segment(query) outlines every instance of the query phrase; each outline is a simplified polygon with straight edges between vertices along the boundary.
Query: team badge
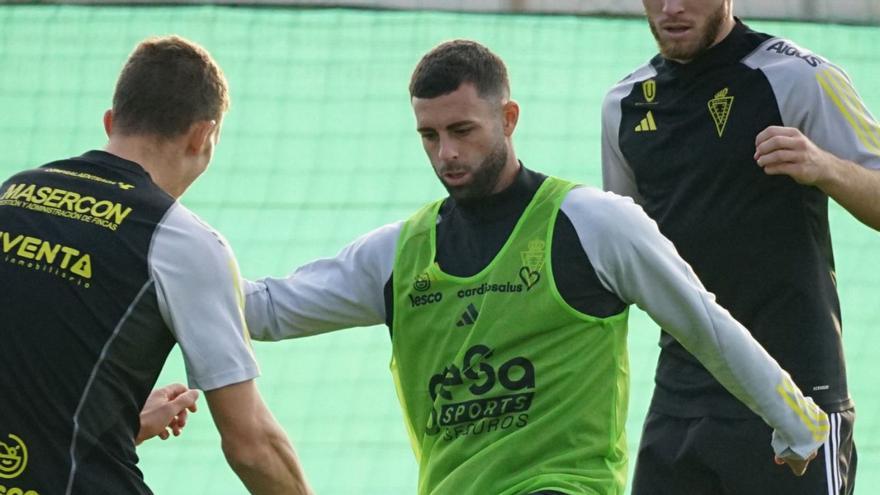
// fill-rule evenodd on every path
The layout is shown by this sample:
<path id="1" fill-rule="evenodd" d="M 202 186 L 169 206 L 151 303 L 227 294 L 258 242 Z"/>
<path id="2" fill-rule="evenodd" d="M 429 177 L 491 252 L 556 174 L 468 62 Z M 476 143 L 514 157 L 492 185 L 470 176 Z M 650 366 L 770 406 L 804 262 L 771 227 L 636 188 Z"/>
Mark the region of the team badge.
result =
<path id="1" fill-rule="evenodd" d="M 719 138 L 722 137 L 729 117 L 734 100 L 734 96 L 728 96 L 728 87 L 715 94 L 715 95 L 708 103 L 709 111 L 714 121 Z"/>
<path id="2" fill-rule="evenodd" d="M 533 240 L 528 243 L 528 250 L 521 252 L 521 257 L 523 265 L 520 270 L 519 275 L 520 279 L 526 286 L 528 291 L 540 281 L 540 272 L 543 266 L 545 257 L 545 242 L 540 240 Z"/>

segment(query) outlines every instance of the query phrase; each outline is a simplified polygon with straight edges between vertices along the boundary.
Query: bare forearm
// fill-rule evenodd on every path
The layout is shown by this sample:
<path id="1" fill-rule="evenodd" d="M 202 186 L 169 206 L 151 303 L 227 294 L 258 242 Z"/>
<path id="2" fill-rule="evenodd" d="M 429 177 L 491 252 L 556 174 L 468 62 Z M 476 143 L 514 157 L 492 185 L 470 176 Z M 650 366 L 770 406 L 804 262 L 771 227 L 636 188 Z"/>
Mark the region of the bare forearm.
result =
<path id="1" fill-rule="evenodd" d="M 205 395 L 221 437 L 223 451 L 229 464 L 252 494 L 265 495 L 312 495 L 297 457 L 285 433 L 264 404 L 253 380 L 209 391 Z"/>
<path id="2" fill-rule="evenodd" d="M 251 494 L 261 495 L 276 494 L 309 495 L 313 493 L 309 487 L 295 451 L 284 435 L 273 434 L 259 442 L 248 441 L 246 445 L 223 446 L 228 462 L 247 488 Z"/>
<path id="3" fill-rule="evenodd" d="M 880 230 L 880 171 L 868 169 L 846 160 L 837 159 L 826 178 L 816 185 L 842 206 L 861 222 L 876 230 Z"/>

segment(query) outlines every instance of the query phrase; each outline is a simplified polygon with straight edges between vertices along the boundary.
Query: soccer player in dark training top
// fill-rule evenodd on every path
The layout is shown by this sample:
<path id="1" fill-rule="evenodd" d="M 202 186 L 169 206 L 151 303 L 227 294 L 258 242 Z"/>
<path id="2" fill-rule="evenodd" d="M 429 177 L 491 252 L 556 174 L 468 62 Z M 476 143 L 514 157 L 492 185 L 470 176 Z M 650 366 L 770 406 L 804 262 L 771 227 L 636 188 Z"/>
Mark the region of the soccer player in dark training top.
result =
<path id="1" fill-rule="evenodd" d="M 151 493 L 138 469 L 135 444 L 141 430 L 139 415 L 173 345 L 180 344 L 191 387 L 204 390 L 229 463 L 252 493 L 308 494 L 295 453 L 286 437 L 264 405 L 253 381 L 258 375 L 243 317 L 243 297 L 237 265 L 226 240 L 176 200 L 207 167 L 219 138 L 222 118 L 229 104 L 226 80 L 220 68 L 203 48 L 174 36 L 149 39 L 139 44 L 126 63 L 117 84 L 112 107 L 103 118 L 110 143 L 104 148 L 13 175 L 0 188 L 0 278 L 3 282 L 0 326 L 0 399 L 0 493 L 38 495 L 126 495 Z M 178 395 L 174 390 L 161 389 L 150 398 L 162 405 L 164 393 Z"/>
<path id="2" fill-rule="evenodd" d="M 411 77 L 410 94 L 419 136 L 433 169 L 450 195 L 427 205 L 407 220 L 380 227 L 348 245 L 337 257 L 309 263 L 287 278 L 248 283 L 246 313 L 252 336 L 262 340 L 293 338 L 349 327 L 386 323 L 391 332 L 392 372 L 419 468 L 419 495 L 623 494 L 627 459 L 624 429 L 628 399 L 627 320 L 629 304 L 638 304 L 686 345 L 738 397 L 777 430 L 772 446 L 782 461 L 801 467 L 827 435 L 827 416 L 797 390 L 786 374 L 729 314 L 715 302 L 650 219 L 632 200 L 529 170 L 518 161 L 511 140 L 519 118 L 519 105 L 511 98 L 505 63 L 487 48 L 473 41 L 457 40 L 438 45 L 421 59 Z M 770 435 L 754 444 L 770 449 Z"/>
<path id="3" fill-rule="evenodd" d="M 853 438 L 854 406 L 847 388 L 841 321 L 827 211 L 830 196 L 866 225 L 880 229 L 880 129 L 840 67 L 786 39 L 753 31 L 733 15 L 733 0 L 643 0 L 649 24 L 661 52 L 609 90 L 603 106 L 603 169 L 604 189 L 633 197 L 658 224 L 709 290 L 791 374 L 796 384 L 831 416 L 831 435 L 804 477 L 796 478 L 766 461 L 773 453 L 756 441 L 770 434 L 765 424 L 720 385 L 705 367 L 664 329 L 654 394 L 641 441 L 633 483 L 633 495 L 819 495 L 852 494 L 857 459 Z"/>

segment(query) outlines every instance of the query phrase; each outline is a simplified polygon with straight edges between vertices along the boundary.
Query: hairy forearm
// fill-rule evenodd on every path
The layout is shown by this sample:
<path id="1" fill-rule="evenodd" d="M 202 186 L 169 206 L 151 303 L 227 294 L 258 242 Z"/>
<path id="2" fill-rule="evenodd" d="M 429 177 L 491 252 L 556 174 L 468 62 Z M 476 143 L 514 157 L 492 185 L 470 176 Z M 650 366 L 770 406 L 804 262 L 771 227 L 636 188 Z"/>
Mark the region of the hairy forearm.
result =
<path id="1" fill-rule="evenodd" d="M 847 160 L 836 159 L 829 175 L 816 185 L 864 224 L 876 230 L 880 230 L 880 170 L 867 169 Z"/>

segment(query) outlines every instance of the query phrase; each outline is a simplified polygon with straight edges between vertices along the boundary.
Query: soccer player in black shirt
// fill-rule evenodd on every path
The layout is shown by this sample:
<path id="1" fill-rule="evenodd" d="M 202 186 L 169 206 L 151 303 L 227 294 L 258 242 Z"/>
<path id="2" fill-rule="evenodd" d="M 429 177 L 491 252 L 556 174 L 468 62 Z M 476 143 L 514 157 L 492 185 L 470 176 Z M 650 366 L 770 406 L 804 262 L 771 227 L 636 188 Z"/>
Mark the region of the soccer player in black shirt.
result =
<path id="1" fill-rule="evenodd" d="M 767 462 L 770 450 L 753 448 L 771 433 L 754 414 L 739 405 L 686 350 L 663 332 L 654 394 L 641 442 L 633 484 L 633 495 L 694 494 L 839 494 L 852 493 L 857 457 L 852 439 L 854 408 L 848 391 L 841 338 L 841 323 L 827 213 L 827 199 L 832 197 L 866 225 L 880 229 L 880 129 L 840 68 L 788 40 L 752 31 L 732 15 L 732 0 L 643 0 L 650 26 L 661 52 L 610 90 L 603 107 L 603 174 L 605 189 L 634 197 L 656 221 L 711 292 L 792 375 L 797 385 L 832 416 L 832 434 L 803 478 L 796 478 Z"/>
<path id="2" fill-rule="evenodd" d="M 118 79 L 112 107 L 103 118 L 109 141 L 105 148 L 15 174 L 0 186 L 0 278 L 3 282 L 0 326 L 0 394 L 6 406 L 0 408 L 0 493 L 110 495 L 151 493 L 137 467 L 136 442 L 180 429 L 185 407 L 196 399 L 184 386 L 160 389 L 146 401 L 171 348 L 180 344 L 191 387 L 204 390 L 229 463 L 252 493 L 305 494 L 309 491 L 290 443 L 261 400 L 253 380 L 259 375 L 243 318 L 243 295 L 233 254 L 225 239 L 176 200 L 206 168 L 219 138 L 221 120 L 229 104 L 226 79 L 206 50 L 177 36 L 144 40 L 131 55 Z M 184 407 L 163 414 L 166 405 L 177 405 L 182 396 Z"/>

